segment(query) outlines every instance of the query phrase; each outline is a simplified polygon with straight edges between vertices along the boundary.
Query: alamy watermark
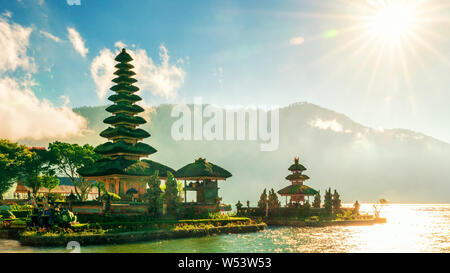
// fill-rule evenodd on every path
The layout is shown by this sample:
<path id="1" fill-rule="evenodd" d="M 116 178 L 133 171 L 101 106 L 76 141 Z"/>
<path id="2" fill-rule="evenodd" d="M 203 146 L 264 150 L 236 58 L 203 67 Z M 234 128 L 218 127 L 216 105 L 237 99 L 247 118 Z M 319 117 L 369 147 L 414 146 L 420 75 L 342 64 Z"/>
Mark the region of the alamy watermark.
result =
<path id="1" fill-rule="evenodd" d="M 279 106 L 231 106 L 219 107 L 212 105 L 203 105 L 201 98 L 195 98 L 193 107 L 190 107 L 186 104 L 179 104 L 173 107 L 171 113 L 172 117 L 179 118 L 172 124 L 171 131 L 171 136 L 176 141 L 187 140 L 226 141 L 244 140 L 257 141 L 261 141 L 260 148 L 261 151 L 274 151 L 278 149 L 279 141 Z"/>

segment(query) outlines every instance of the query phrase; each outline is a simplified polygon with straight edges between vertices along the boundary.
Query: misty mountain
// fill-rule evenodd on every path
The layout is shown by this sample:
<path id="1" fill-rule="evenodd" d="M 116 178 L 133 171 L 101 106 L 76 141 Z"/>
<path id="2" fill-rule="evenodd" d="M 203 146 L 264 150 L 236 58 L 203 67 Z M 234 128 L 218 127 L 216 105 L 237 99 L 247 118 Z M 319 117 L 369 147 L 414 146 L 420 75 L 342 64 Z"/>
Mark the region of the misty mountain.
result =
<path id="1" fill-rule="evenodd" d="M 450 167 L 450 145 L 423 134 L 403 129 L 374 129 L 359 124 L 342 114 L 308 103 L 298 103 L 279 109 L 279 145 L 276 151 L 260 151 L 260 141 L 243 140 L 226 141 L 187 140 L 175 141 L 171 135 L 171 126 L 179 118 L 171 117 L 172 105 L 160 105 L 150 112 L 151 121 L 143 126 L 152 136 L 144 141 L 159 151 L 149 157 L 177 169 L 202 157 L 229 170 L 234 175 L 228 180 L 220 183 L 220 193 L 225 202 L 235 204 L 239 199 L 243 203 L 248 200 L 255 204 L 264 188 L 273 188 L 277 191 L 290 183 L 284 178 L 290 173 L 287 169 L 293 162 L 294 157 L 299 156 L 301 162 L 308 170 L 303 172 L 312 178 L 305 184 L 323 192 L 328 186 L 339 191 L 342 201 L 375 201 L 382 197 L 393 202 L 450 202 Z M 64 141 L 97 145 L 106 141 L 97 134 L 107 126 L 101 121 L 109 115 L 105 110 L 106 107 L 81 107 L 73 110 L 88 119 L 89 130 L 83 136 Z M 47 145 L 35 141 L 33 145 Z M 203 123 L 207 122 L 210 118 L 204 118 Z"/>

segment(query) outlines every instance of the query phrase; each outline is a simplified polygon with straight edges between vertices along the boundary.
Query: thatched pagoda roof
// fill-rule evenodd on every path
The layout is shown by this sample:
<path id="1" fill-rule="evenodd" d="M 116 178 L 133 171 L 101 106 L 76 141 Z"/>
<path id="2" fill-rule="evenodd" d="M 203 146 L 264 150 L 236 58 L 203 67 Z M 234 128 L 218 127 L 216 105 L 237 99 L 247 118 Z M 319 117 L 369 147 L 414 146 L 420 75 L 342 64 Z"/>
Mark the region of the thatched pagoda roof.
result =
<path id="1" fill-rule="evenodd" d="M 295 181 L 301 181 L 308 180 L 310 177 L 306 175 L 298 173 L 294 173 L 292 174 L 291 174 L 287 176 L 286 175 L 286 180 Z"/>
<path id="2" fill-rule="evenodd" d="M 114 113 L 126 112 L 136 114 L 143 112 L 144 110 L 141 106 L 137 105 L 118 104 L 114 104 L 109 106 L 105 109 L 107 112 Z"/>
<path id="3" fill-rule="evenodd" d="M 307 170 L 303 165 L 299 163 L 299 159 L 300 158 L 296 157 L 294 159 L 294 164 L 293 164 L 287 169 L 290 171 L 297 171 L 301 172 Z"/>
<path id="4" fill-rule="evenodd" d="M 315 195 L 319 192 L 314 189 L 307 186 L 306 185 L 294 184 L 295 185 L 290 185 L 278 191 L 278 194 L 283 195 L 292 195 L 296 194 L 309 195 Z"/>
<path id="5" fill-rule="evenodd" d="M 173 169 L 160 163 L 149 160 L 132 160 L 126 159 L 122 156 L 115 159 L 110 158 L 106 157 L 97 161 L 91 166 L 78 169 L 78 173 L 83 176 L 92 178 L 101 176 L 116 175 L 141 176 L 150 176 L 154 174 L 158 169 L 160 178 L 167 178 L 167 171 L 176 172 Z"/>
<path id="6" fill-rule="evenodd" d="M 96 152 L 103 155 L 107 154 L 122 153 L 134 154 L 149 155 L 157 152 L 158 151 L 151 146 L 145 143 L 139 142 L 134 145 L 130 145 L 130 144 L 125 142 L 121 140 L 117 142 L 107 142 L 98 146 L 95 148 L 95 152 Z"/>
<path id="7" fill-rule="evenodd" d="M 116 124 L 120 123 L 125 124 L 138 125 L 145 124 L 146 122 L 144 118 L 137 116 L 132 116 L 121 113 L 120 113 L 113 116 L 110 116 L 104 119 L 103 122 L 107 124 Z"/>
<path id="8" fill-rule="evenodd" d="M 141 100 L 143 99 L 138 96 L 133 94 L 122 93 L 118 93 L 120 94 L 114 94 L 108 97 L 108 101 L 109 100 L 113 102 L 125 101 L 130 102 L 136 102 Z"/>
<path id="9" fill-rule="evenodd" d="M 137 129 L 132 129 L 120 126 L 119 127 L 113 128 L 114 127 L 109 127 L 100 133 L 100 136 L 110 139 L 110 138 L 119 137 L 124 137 L 141 139 L 146 138 L 150 136 L 150 134 L 144 130 L 139 128 Z"/>
<path id="10" fill-rule="evenodd" d="M 210 162 L 207 162 L 205 158 L 200 158 L 191 163 L 183 167 L 176 171 L 175 176 L 177 178 L 185 180 L 200 180 L 211 179 L 224 180 L 232 176 L 232 174 L 226 170 L 221 167 L 214 164 Z"/>
<path id="11" fill-rule="evenodd" d="M 125 48 L 123 48 L 119 54 L 115 57 L 115 61 L 123 63 L 127 63 L 133 60 L 131 56 L 127 53 Z"/>

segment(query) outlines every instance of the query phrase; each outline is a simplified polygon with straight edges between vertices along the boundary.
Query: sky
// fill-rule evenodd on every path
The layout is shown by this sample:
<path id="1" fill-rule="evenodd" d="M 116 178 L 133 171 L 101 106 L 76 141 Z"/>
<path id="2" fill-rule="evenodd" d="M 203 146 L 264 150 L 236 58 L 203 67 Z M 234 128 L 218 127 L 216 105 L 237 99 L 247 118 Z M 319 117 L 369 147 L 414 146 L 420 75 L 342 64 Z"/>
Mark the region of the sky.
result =
<path id="1" fill-rule="evenodd" d="M 449 70 L 450 29 L 449 25 L 450 5 L 447 0 L 379 0 L 267 1 L 261 0 L 231 1 L 129 1 L 107 0 L 0 0 L 0 118 L 3 123 L 0 129 L 0 136 L 17 140 L 28 137 L 39 139 L 51 136 L 62 137 L 82 134 L 87 122 L 71 111 L 73 107 L 104 105 L 108 103 L 115 55 L 125 46 L 134 59 L 141 95 L 147 105 L 192 102 L 195 97 L 201 97 L 204 103 L 223 105 L 275 105 L 284 106 L 297 102 L 307 101 L 345 114 L 357 122 L 375 128 L 404 128 L 414 130 L 450 143 L 450 128 L 448 124 L 450 113 Z"/>

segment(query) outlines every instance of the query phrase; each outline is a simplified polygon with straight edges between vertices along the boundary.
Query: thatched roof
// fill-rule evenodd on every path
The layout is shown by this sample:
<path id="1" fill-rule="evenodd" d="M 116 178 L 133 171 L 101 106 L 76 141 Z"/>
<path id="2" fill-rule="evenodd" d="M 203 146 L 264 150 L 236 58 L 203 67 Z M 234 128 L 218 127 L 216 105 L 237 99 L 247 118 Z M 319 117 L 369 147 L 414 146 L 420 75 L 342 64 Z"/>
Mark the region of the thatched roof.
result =
<path id="1" fill-rule="evenodd" d="M 135 67 L 131 64 L 125 63 L 119 63 L 114 66 L 119 69 L 117 72 L 121 70 L 126 71 Z"/>
<path id="2" fill-rule="evenodd" d="M 127 53 L 125 48 L 122 48 L 121 52 L 115 57 L 115 61 L 123 63 L 125 63 L 129 62 L 133 60 L 131 56 Z"/>
<path id="3" fill-rule="evenodd" d="M 309 176 L 302 174 L 298 173 L 295 173 L 291 174 L 287 176 L 286 175 L 286 180 L 295 181 L 301 181 L 308 180 L 309 178 Z"/>
<path id="4" fill-rule="evenodd" d="M 294 185 L 290 185 L 278 191 L 278 194 L 283 195 L 303 194 L 304 195 L 314 195 L 318 193 L 316 190 L 305 185 L 295 184 Z"/>
<path id="5" fill-rule="evenodd" d="M 141 106 L 137 105 L 128 105 L 118 104 L 114 104 L 109 106 L 105 109 L 107 112 L 114 113 L 124 112 L 133 113 L 135 114 L 143 112 L 144 110 Z"/>
<path id="6" fill-rule="evenodd" d="M 159 170 L 159 178 L 167 178 L 167 171 L 176 172 L 173 169 L 160 163 L 149 160 L 128 160 L 121 156 L 115 159 L 109 158 L 104 158 L 97 161 L 91 166 L 78 169 L 79 174 L 85 177 L 94 177 L 112 175 L 118 175 L 141 176 L 150 176 L 154 174 L 155 170 Z"/>
<path id="7" fill-rule="evenodd" d="M 125 84 L 117 84 L 110 88 L 110 90 L 118 92 L 132 93 L 138 91 L 139 89 L 139 88 L 133 85 Z"/>
<path id="8" fill-rule="evenodd" d="M 122 101 L 135 102 L 140 101 L 143 99 L 137 95 L 133 94 L 121 93 L 117 94 L 114 94 L 108 97 L 108 101 L 109 100 L 113 102 Z"/>
<path id="9" fill-rule="evenodd" d="M 122 113 L 119 113 L 119 114 L 105 118 L 103 122 L 107 124 L 117 124 L 119 123 L 126 124 L 139 125 L 144 124 L 147 122 L 142 117 L 136 116 L 132 116 L 126 115 Z"/>
<path id="10" fill-rule="evenodd" d="M 145 138 L 150 137 L 150 134 L 144 130 L 139 128 L 137 129 L 130 129 L 125 127 L 119 126 L 120 127 L 112 128 L 114 127 L 109 127 L 100 133 L 100 136 L 104 137 L 109 139 L 110 138 L 119 136 L 133 138 L 141 139 Z"/>
<path id="11" fill-rule="evenodd" d="M 297 171 L 301 172 L 306 170 L 306 169 L 303 165 L 299 163 L 299 159 L 300 158 L 296 157 L 294 159 L 294 164 L 293 164 L 287 169 L 290 171 Z"/>
<path id="12" fill-rule="evenodd" d="M 51 191 L 51 193 L 62 194 L 67 194 L 67 195 L 74 191 L 74 187 L 72 181 L 67 177 L 58 177 L 59 181 L 59 184 L 56 188 Z M 20 179 L 17 183 L 15 193 L 25 193 L 32 192 L 31 188 L 26 187 Z M 48 193 L 48 189 L 44 187 L 42 187 L 38 190 L 38 194 L 41 193 Z M 99 190 L 95 187 L 94 187 L 90 190 L 89 194 L 97 194 Z M 94 181 L 90 181 L 94 184 L 97 183 Z"/>
<path id="13" fill-rule="evenodd" d="M 114 83 L 121 84 L 132 84 L 137 82 L 137 80 L 128 76 L 119 76 L 117 77 L 112 80 Z"/>
<path id="14" fill-rule="evenodd" d="M 183 167 L 176 171 L 175 177 L 185 180 L 193 180 L 216 179 L 220 179 L 224 180 L 232 176 L 232 174 L 226 170 L 221 167 L 214 164 L 206 161 L 206 159 L 200 158 L 191 163 Z"/>
<path id="15" fill-rule="evenodd" d="M 145 143 L 139 142 L 134 145 L 131 144 L 121 140 L 117 142 L 107 142 L 98 146 L 95 148 L 95 152 L 105 155 L 105 154 L 124 153 L 132 154 L 149 155 L 154 153 L 157 152 L 153 147 Z"/>

